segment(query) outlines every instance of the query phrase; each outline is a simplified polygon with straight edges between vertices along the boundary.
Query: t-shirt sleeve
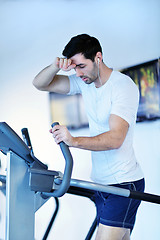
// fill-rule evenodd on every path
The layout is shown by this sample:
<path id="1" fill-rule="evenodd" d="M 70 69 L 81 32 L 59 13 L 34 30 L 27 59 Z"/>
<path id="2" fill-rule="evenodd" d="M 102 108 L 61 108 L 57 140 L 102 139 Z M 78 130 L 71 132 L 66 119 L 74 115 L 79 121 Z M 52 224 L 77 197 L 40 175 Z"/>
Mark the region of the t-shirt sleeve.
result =
<path id="1" fill-rule="evenodd" d="M 74 75 L 70 75 L 69 77 L 70 85 L 70 90 L 68 94 L 66 95 L 70 95 L 81 94 L 80 82 L 78 77 L 76 77 L 75 73 Z"/>
<path id="2" fill-rule="evenodd" d="M 113 95 L 112 102 L 111 114 L 114 114 L 119 116 L 128 122 L 130 126 L 136 120 L 137 112 L 139 101 L 139 93 L 138 88 L 134 82 L 128 77 L 126 77 L 125 81 L 122 81 L 120 85 L 114 87 L 114 91 Z"/>

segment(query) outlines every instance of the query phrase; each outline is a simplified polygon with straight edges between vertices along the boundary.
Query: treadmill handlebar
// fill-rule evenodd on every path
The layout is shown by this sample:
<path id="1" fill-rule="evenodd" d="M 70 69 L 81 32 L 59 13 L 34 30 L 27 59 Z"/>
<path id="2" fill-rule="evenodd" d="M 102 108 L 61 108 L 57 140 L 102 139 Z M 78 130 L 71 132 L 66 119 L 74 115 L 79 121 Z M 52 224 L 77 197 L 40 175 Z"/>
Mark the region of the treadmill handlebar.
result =
<path id="1" fill-rule="evenodd" d="M 22 134 L 23 138 L 23 139 L 25 143 L 31 151 L 32 153 L 33 151 L 32 146 L 29 135 L 28 130 L 27 128 L 25 128 L 21 129 Z"/>
<path id="2" fill-rule="evenodd" d="M 64 195 L 68 190 L 70 186 L 70 182 L 72 173 L 73 165 L 73 159 L 70 151 L 68 145 L 67 146 L 64 142 L 60 142 L 59 145 L 60 147 L 65 160 L 65 166 L 63 178 L 62 182 L 59 187 L 58 189 L 54 190 L 54 192 L 50 193 L 42 193 L 42 195 L 50 197 L 50 196 L 55 197 L 60 197 Z M 51 126 L 52 126 L 52 129 L 55 125 L 59 125 L 59 123 L 58 122 L 54 122 Z"/>

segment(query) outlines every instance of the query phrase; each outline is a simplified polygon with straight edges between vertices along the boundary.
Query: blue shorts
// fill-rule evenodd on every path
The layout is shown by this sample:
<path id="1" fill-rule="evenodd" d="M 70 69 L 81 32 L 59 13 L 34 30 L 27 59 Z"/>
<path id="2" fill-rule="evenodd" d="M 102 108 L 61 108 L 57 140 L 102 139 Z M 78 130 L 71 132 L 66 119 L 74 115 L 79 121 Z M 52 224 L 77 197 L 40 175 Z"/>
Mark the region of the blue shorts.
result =
<path id="1" fill-rule="evenodd" d="M 137 210 L 141 202 L 140 200 L 137 200 L 129 198 L 101 192 L 96 192 L 94 197 L 97 210 L 97 221 L 98 225 L 100 223 L 109 226 L 127 228 L 131 230 L 131 232 L 134 226 Z M 130 190 L 144 192 L 144 186 L 145 184 L 144 179 L 143 179 L 136 181 L 127 183 L 117 184 L 111 185 L 121 188 L 129 189 Z"/>

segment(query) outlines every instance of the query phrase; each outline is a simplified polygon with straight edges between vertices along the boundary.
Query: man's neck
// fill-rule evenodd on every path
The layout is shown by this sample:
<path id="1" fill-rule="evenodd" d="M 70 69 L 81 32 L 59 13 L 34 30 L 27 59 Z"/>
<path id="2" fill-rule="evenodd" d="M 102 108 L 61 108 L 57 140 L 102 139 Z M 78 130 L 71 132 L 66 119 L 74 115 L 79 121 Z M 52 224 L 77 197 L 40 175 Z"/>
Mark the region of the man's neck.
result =
<path id="1" fill-rule="evenodd" d="M 95 83 L 95 87 L 98 88 L 102 86 L 107 82 L 110 77 L 111 74 L 113 70 L 109 68 L 103 63 L 102 63 L 99 70 L 99 76 L 96 82 Z"/>

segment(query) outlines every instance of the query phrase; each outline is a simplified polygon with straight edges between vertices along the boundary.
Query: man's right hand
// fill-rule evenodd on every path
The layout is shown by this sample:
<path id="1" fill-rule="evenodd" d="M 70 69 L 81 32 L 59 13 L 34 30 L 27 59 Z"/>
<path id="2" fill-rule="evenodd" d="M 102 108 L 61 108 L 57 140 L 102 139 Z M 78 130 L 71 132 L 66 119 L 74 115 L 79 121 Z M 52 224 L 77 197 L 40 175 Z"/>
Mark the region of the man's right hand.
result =
<path id="1" fill-rule="evenodd" d="M 69 78 L 68 78 L 67 74 L 65 75 L 56 74 L 62 69 L 64 71 L 69 71 L 77 66 L 76 65 L 75 63 L 74 65 L 71 59 L 61 58 L 57 57 L 53 63 L 45 68 L 35 77 L 33 81 L 33 85 L 38 89 L 42 91 L 46 91 L 59 93 L 62 94 L 66 94 L 69 92 L 70 88 Z"/>
<path id="2" fill-rule="evenodd" d="M 63 58 L 61 58 L 57 57 L 55 61 L 55 64 L 58 68 L 63 70 L 64 71 L 70 71 L 70 70 L 75 68 L 76 66 L 76 64 L 73 64 L 71 59 Z"/>

